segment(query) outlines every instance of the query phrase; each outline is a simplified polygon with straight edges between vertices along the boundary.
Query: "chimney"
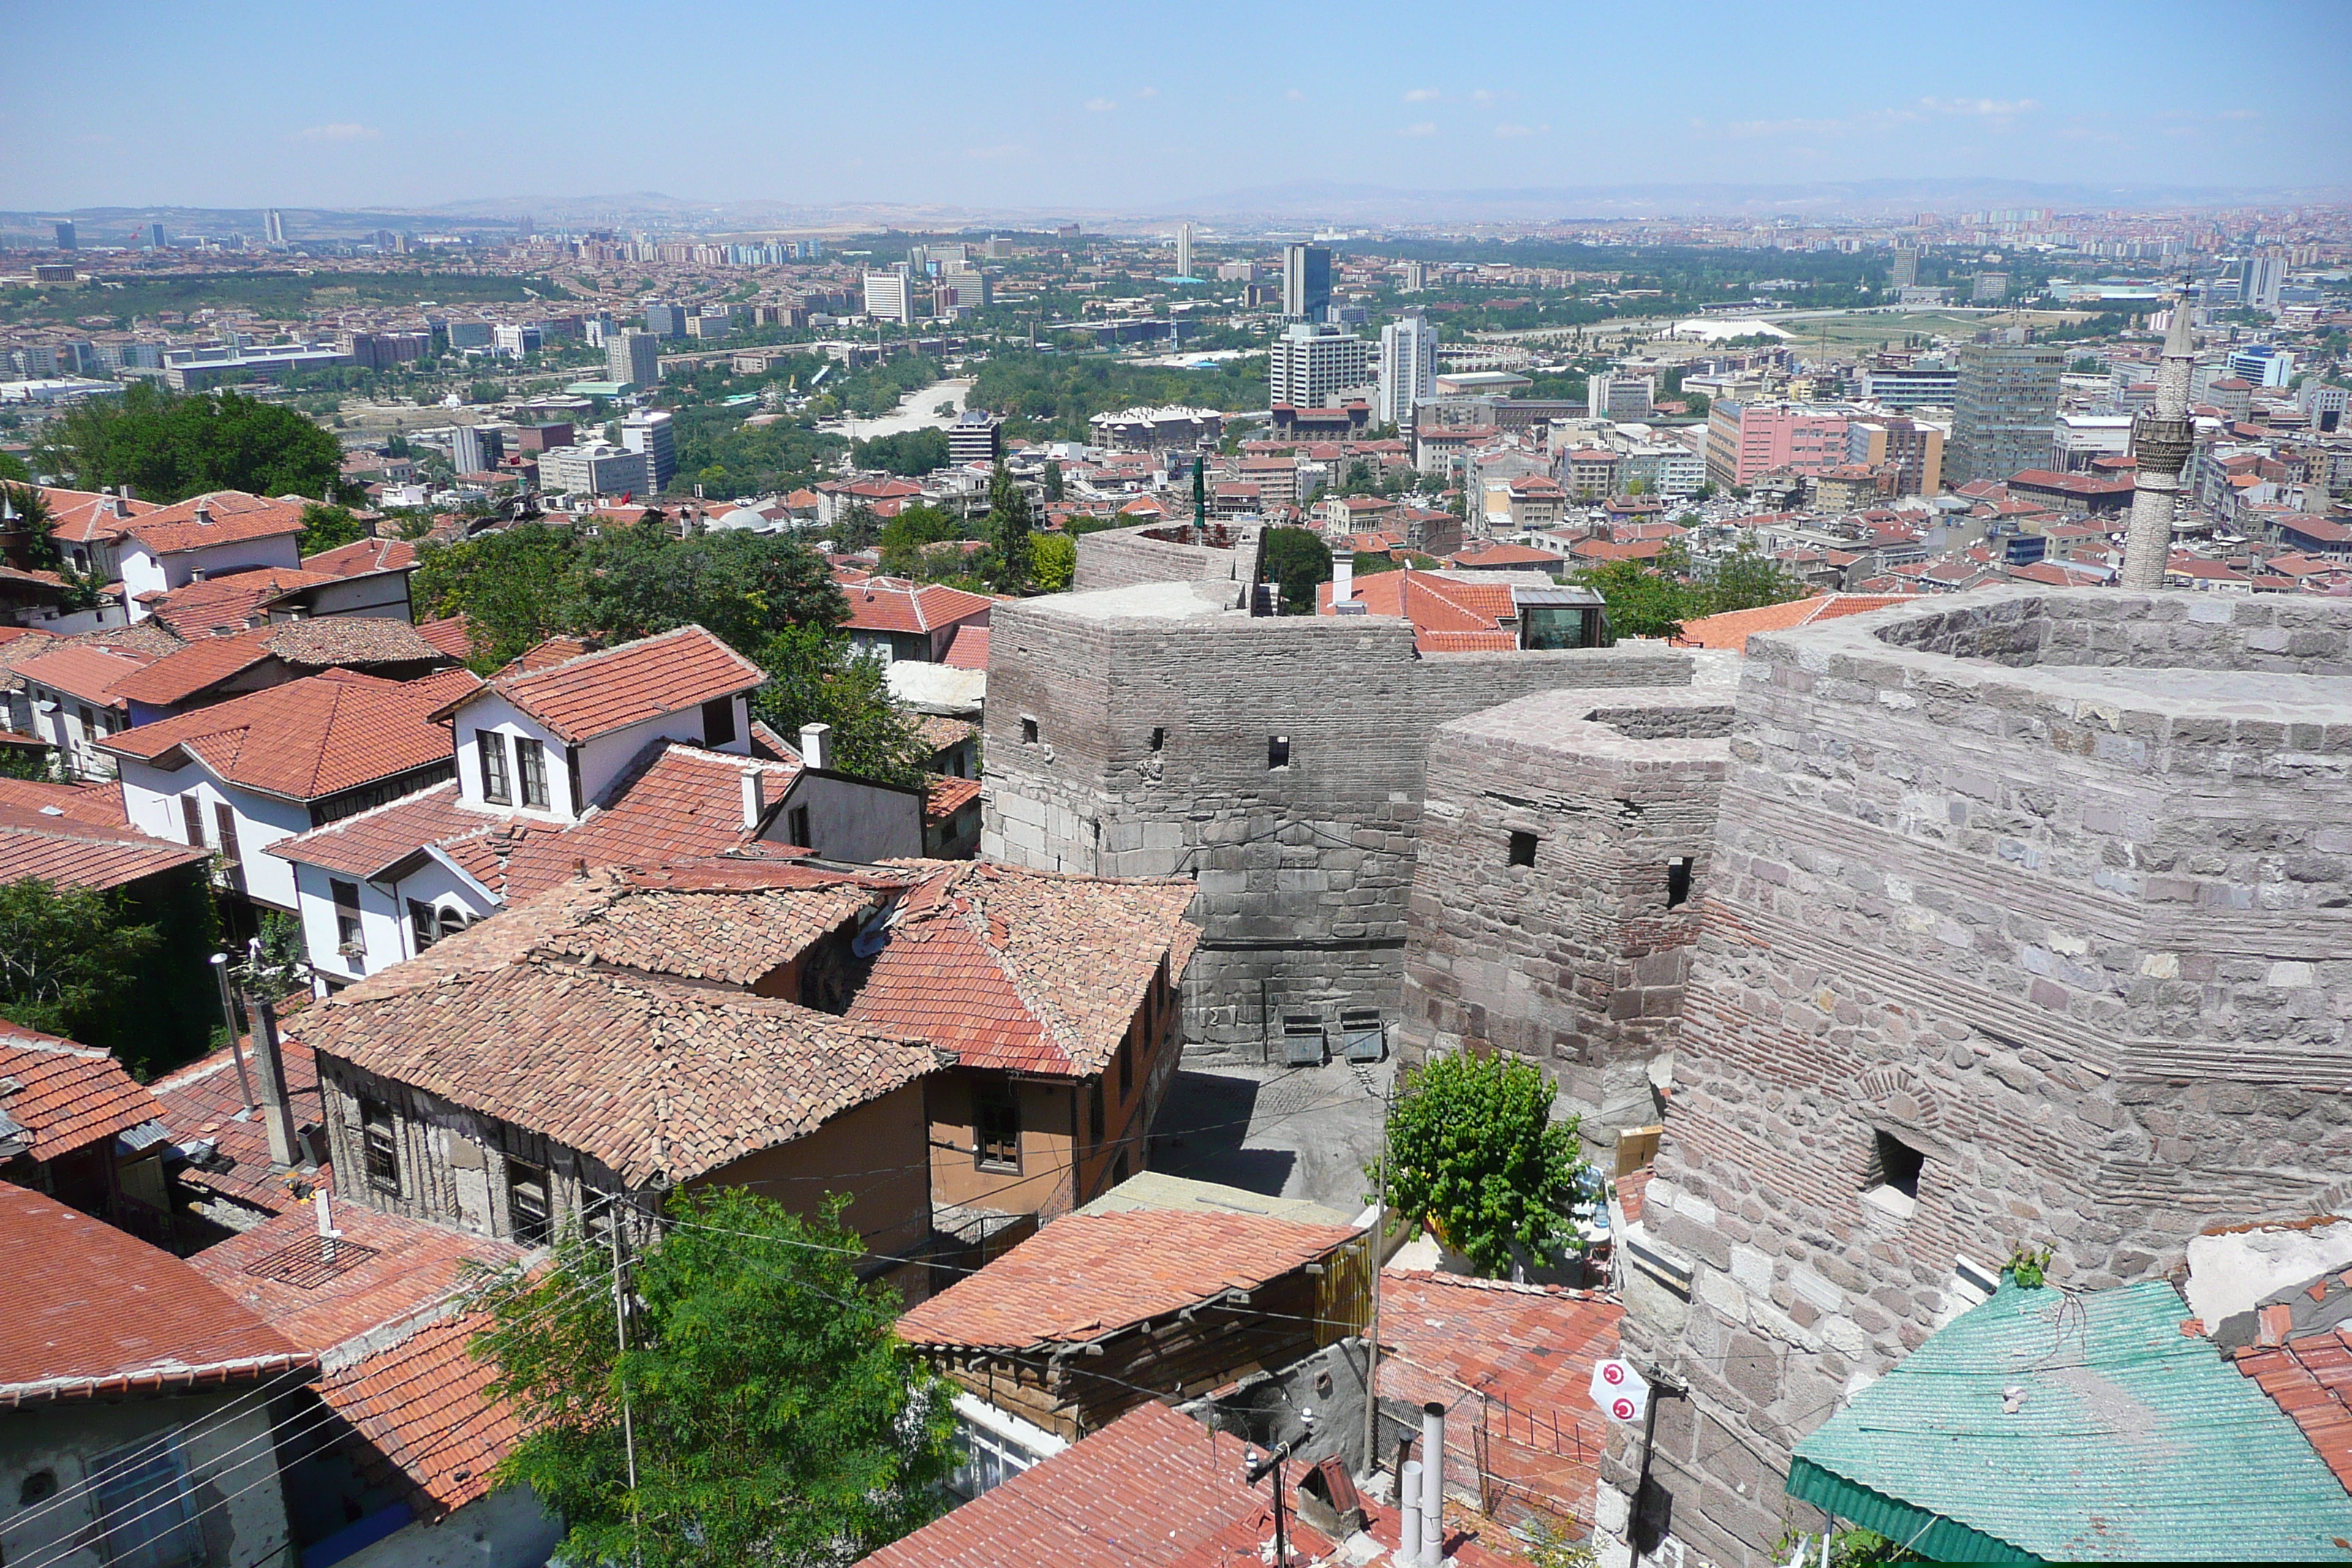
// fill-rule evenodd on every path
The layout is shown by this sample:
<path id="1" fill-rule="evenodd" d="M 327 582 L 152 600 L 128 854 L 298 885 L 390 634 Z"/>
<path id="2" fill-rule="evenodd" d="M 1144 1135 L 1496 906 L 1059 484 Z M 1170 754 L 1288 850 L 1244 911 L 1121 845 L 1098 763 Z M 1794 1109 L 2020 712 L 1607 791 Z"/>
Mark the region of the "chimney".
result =
<path id="1" fill-rule="evenodd" d="M 301 1164 L 272 1003 L 261 996 L 251 997 L 255 1026 L 252 1038 L 260 1083 L 263 1119 L 273 1163 L 287 1170 Z"/>
<path id="2" fill-rule="evenodd" d="M 741 775 L 741 789 L 743 828 L 746 833 L 756 831 L 764 810 L 763 774 L 758 769 L 746 769 Z"/>
<path id="3" fill-rule="evenodd" d="M 824 771 L 829 764 L 831 726 L 824 723 L 803 725 L 800 731 L 800 750 L 805 767 Z"/>
<path id="4" fill-rule="evenodd" d="M 193 513 L 194 521 L 200 524 L 208 524 L 213 521 L 208 500 L 200 500 L 195 503 Z"/>
<path id="5" fill-rule="evenodd" d="M 1434 1401 L 1424 1404 L 1423 1414 L 1422 1529 L 1420 1563 L 1430 1568 L 1438 1568 L 1442 1563 L 1444 1532 L 1442 1511 L 1444 1458 L 1444 1405 Z"/>
<path id="6" fill-rule="evenodd" d="M 1402 1519 L 1396 1563 L 1412 1568 L 1420 1563 L 1421 1518 L 1423 1467 L 1419 1460 L 1407 1460 L 1402 1465 L 1399 1490 L 1402 1505 Z"/>
<path id="7" fill-rule="evenodd" d="M 1333 563 L 1333 578 L 1332 605 L 1335 611 L 1350 602 L 1352 595 L 1352 552 L 1335 556 Z"/>

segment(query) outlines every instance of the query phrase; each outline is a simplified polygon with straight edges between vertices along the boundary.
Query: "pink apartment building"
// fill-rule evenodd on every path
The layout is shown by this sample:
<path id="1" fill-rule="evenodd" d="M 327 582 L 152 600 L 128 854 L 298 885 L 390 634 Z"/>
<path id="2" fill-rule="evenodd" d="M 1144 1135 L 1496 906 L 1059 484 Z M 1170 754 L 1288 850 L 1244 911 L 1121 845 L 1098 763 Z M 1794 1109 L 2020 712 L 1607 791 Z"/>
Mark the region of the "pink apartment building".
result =
<path id="1" fill-rule="evenodd" d="M 1759 476 L 1782 468 L 1803 474 L 1817 474 L 1845 463 L 1848 419 L 1844 415 L 1821 412 L 1784 404 L 1717 402 L 1709 409 L 1706 456 L 1709 480 L 1719 487 L 1749 484 Z"/>

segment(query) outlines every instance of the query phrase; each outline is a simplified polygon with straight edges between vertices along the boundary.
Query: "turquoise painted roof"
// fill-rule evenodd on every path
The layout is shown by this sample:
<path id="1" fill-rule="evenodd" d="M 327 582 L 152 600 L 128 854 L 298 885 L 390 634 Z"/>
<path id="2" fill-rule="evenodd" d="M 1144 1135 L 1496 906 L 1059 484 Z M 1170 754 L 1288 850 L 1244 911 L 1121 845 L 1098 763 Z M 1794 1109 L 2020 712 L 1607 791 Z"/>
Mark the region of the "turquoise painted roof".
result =
<path id="1" fill-rule="evenodd" d="M 2352 1500 L 2293 1420 L 2203 1338 L 2180 1333 L 2188 1310 L 2171 1286 L 2153 1281 L 2079 1295 L 2010 1285 L 1942 1330 L 1798 1446 L 1788 1492 L 1946 1561 L 2352 1561 Z M 2004 1413 L 2004 1389 L 2022 1390 L 2020 1408 Z"/>

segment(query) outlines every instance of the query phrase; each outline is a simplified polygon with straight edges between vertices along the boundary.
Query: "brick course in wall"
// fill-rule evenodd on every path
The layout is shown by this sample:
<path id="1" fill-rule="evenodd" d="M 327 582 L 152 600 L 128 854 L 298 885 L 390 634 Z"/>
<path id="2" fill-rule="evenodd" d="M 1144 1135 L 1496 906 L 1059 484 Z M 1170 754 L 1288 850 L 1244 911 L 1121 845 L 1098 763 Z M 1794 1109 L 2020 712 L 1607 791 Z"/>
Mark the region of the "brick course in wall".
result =
<path id="1" fill-rule="evenodd" d="M 1192 913 L 1207 931 L 1186 982 L 1186 1037 L 1197 1047 L 1263 1053 L 1269 1015 L 1370 1006 L 1394 1019 L 1401 1002 L 1407 903 L 1421 826 L 1424 761 L 1433 730 L 1461 714 L 1553 688 L 1685 686 L 1691 657 L 1662 647 L 1420 658 L 1409 623 L 1388 617 L 1255 617 L 1220 607 L 1239 598 L 1221 584 L 1161 584 L 1003 605 L 992 620 L 982 857 L 1109 875 L 1194 874 L 1202 889 Z"/>
<path id="2" fill-rule="evenodd" d="M 1628 1353 L 1688 1382 L 1689 1395 L 1660 1403 L 1648 1493 L 1633 1505 L 1638 1441 L 1619 1433 L 1597 1502 L 1605 1526 L 1670 1531 L 1697 1559 L 1762 1565 L 1783 1530 L 1817 1522 L 1780 1490 L 1792 1445 L 1973 1300 L 2015 1247 L 2052 1247 L 2055 1284 L 2087 1289 L 2179 1271 L 2188 1239 L 2218 1225 L 2321 1214 L 2352 1199 L 2352 603 L 2318 598 L 2089 592 L 1976 594 L 1757 638 L 1749 645 L 1675 1066 L 1676 1090 L 1642 1222 L 1623 1240 L 1667 1265 L 1626 1271 Z M 1884 1139 L 1921 1157 L 1915 1198 L 1888 1185 Z"/>

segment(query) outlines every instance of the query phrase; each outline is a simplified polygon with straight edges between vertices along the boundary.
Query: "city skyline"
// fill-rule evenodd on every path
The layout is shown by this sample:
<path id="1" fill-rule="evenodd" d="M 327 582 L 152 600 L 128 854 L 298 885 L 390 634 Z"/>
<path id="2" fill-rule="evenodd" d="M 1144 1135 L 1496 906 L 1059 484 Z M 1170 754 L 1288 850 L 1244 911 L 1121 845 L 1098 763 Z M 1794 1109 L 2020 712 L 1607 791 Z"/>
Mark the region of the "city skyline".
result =
<path id="1" fill-rule="evenodd" d="M 628 111 L 614 45 L 637 20 L 609 6 L 410 7 L 402 13 L 451 90 L 395 87 L 398 50 L 375 16 L 246 5 L 237 26 L 110 5 L 26 6 L 16 20 L 16 55 L 37 79 L 65 79 L 101 58 L 112 80 L 268 83 L 268 91 L 113 95 L 104 115 L 62 129 L 37 126 L 32 99 L 0 106 L 0 137 L 39 153 L 0 167 L 0 207 L 432 205 L 568 191 L 666 191 L 682 202 L 914 205 L 1173 212 L 1275 186 L 1304 166 L 1396 193 L 1954 180 L 2245 189 L 2330 187 L 2352 183 L 2352 109 L 2329 89 L 2328 52 L 2305 47 L 2341 21 L 2324 5 L 2262 5 L 2227 29 L 2187 5 L 1979 6 L 1963 28 L 1853 27 L 1843 18 L 1709 9 L 1673 34 L 1668 55 L 1653 23 L 1608 12 L 1486 13 L 1483 25 L 1428 29 L 1423 13 L 1377 6 L 1342 34 L 1297 17 L 1208 6 L 1177 28 L 1045 5 L 988 33 L 950 26 L 964 14 L 912 6 L 906 37 L 952 38 L 954 47 L 892 54 L 877 71 L 837 68 L 873 44 L 860 19 L 707 4 L 666 16 L 666 33 L 682 46 L 719 44 L 733 72 L 692 90 L 653 61 L 642 112 Z M 1351 148 L 1348 159 L 1301 163 L 1280 148 L 1302 141 Z M 478 39 L 478 75 L 443 46 L 460 36 Z"/>

